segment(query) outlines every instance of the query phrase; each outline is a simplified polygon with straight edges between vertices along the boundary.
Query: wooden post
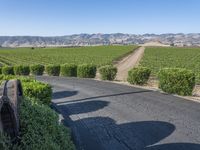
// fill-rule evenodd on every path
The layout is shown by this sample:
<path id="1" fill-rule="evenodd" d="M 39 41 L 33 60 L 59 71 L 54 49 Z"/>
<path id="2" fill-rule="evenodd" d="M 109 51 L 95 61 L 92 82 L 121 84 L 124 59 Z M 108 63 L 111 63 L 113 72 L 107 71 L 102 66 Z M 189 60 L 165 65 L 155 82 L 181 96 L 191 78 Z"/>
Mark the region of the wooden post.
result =
<path id="1" fill-rule="evenodd" d="M 10 136 L 12 140 L 16 138 L 18 136 L 19 130 L 19 107 L 21 99 L 23 95 L 21 83 L 19 80 L 8 80 L 10 81 L 5 81 L 0 88 L 0 131 Z"/>

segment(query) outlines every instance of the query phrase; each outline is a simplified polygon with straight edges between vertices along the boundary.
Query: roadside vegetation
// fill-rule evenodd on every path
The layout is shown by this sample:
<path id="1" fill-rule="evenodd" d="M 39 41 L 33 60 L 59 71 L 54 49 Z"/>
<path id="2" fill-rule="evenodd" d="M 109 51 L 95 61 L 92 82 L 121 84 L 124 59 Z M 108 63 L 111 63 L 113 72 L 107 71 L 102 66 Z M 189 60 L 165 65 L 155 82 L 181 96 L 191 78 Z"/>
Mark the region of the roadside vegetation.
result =
<path id="1" fill-rule="evenodd" d="M 158 74 L 159 82 L 159 88 L 163 90 L 165 92 L 175 94 L 173 93 L 180 95 L 192 95 L 192 92 L 195 85 L 195 74 L 191 71 L 186 69 L 174 68 L 167 68 L 165 69 L 161 69 Z"/>
<path id="2" fill-rule="evenodd" d="M 21 102 L 20 107 L 20 134 L 18 138 L 18 142 L 14 144 L 9 142 L 9 138 L 5 135 L 0 134 L 0 149 L 5 150 L 26 150 L 30 149 L 31 150 L 35 149 L 42 150 L 46 149 L 57 150 L 64 150 L 62 149 L 70 150 L 74 150 L 75 148 L 71 140 L 70 130 L 59 123 L 59 118 L 57 113 L 49 107 L 50 105 L 52 92 L 51 87 L 47 84 L 34 80 L 30 78 L 11 76 L 6 76 L 0 75 L 0 84 L 3 80 L 14 79 L 18 78 L 22 81 L 24 96 Z"/>
<path id="3" fill-rule="evenodd" d="M 101 79 L 104 80 L 110 80 L 111 81 L 115 79 L 117 72 L 117 68 L 111 65 L 108 65 L 100 67 L 99 71 L 101 76 Z"/>
<path id="4" fill-rule="evenodd" d="M 151 72 L 152 71 L 148 68 L 144 67 L 136 67 L 138 68 L 134 68 L 128 72 L 128 77 L 127 81 L 131 84 L 143 85 L 146 84 L 150 76 Z"/>

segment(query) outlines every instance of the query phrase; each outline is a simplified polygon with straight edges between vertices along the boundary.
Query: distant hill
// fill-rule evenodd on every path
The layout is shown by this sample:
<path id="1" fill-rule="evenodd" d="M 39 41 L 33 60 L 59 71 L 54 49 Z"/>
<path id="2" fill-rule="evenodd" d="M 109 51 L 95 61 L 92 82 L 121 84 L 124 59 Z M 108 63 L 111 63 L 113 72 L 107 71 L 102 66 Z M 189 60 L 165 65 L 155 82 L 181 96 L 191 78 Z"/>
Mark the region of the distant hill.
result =
<path id="1" fill-rule="evenodd" d="M 65 36 L 46 37 L 34 36 L 0 36 L 0 47 L 34 47 L 55 46 L 79 46 L 100 45 L 121 44 L 137 44 L 154 43 L 154 42 L 158 43 L 165 45 L 186 46 L 200 46 L 200 33 L 194 34 L 162 34 L 158 35 L 154 34 L 145 34 L 141 35 L 129 34 L 116 33 L 114 34 L 77 34 Z"/>

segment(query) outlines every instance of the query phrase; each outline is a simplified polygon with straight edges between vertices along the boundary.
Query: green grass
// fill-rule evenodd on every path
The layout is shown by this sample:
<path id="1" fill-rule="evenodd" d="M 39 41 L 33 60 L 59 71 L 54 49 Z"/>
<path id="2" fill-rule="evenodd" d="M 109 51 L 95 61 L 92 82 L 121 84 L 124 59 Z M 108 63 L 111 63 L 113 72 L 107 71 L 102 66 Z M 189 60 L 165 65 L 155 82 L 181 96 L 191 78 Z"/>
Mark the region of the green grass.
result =
<path id="1" fill-rule="evenodd" d="M 141 66 L 148 67 L 152 70 L 152 74 L 155 75 L 157 75 L 158 71 L 162 68 L 185 68 L 193 71 L 197 74 L 199 74 L 200 72 L 200 48 L 180 48 L 170 47 L 166 48 L 160 47 L 150 47 L 145 49 L 144 57 L 142 59 L 140 63 Z"/>
<path id="2" fill-rule="evenodd" d="M 134 49 L 138 47 L 136 46 L 95 46 L 91 47 L 87 47 L 65 48 L 37 48 L 33 49 L 29 48 L 4 49 L 0 49 L 0 66 L 9 65 L 20 65 L 41 64 L 45 65 L 49 64 L 59 64 L 72 63 L 79 64 L 88 63 L 92 63 L 98 66 L 109 64 L 110 64 L 115 60 L 126 54 L 131 52 Z"/>

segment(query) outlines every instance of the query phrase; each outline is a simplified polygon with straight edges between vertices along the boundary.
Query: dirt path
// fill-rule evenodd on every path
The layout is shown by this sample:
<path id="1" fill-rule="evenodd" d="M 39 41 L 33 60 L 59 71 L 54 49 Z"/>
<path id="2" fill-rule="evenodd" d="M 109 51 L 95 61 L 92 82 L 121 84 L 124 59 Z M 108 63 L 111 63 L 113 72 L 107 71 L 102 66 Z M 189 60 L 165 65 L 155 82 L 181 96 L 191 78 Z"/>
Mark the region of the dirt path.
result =
<path id="1" fill-rule="evenodd" d="M 128 71 L 139 64 L 139 62 L 141 59 L 144 53 L 145 47 L 139 47 L 139 48 L 134 51 L 134 52 L 123 59 L 115 65 L 117 67 L 118 71 L 116 78 L 116 80 L 123 81 L 125 81 L 127 79 L 128 75 Z"/>

